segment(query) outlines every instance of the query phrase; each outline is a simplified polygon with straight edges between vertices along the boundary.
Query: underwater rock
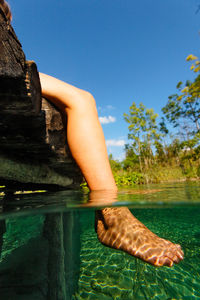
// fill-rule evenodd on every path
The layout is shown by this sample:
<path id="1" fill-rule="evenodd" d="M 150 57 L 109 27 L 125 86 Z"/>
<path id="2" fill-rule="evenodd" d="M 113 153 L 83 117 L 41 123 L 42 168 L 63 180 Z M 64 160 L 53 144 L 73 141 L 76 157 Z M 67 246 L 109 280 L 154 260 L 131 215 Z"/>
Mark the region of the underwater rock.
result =
<path id="1" fill-rule="evenodd" d="M 80 238 L 79 213 L 73 212 L 67 212 L 63 213 L 46 214 L 44 225 L 43 232 L 43 236 L 48 242 L 49 249 L 48 252 L 48 300 L 70 300 L 73 294 L 75 294 L 78 289 L 78 284 L 80 264 Z"/>
<path id="2" fill-rule="evenodd" d="M 47 240 L 39 238 L 31 239 L 26 244 L 19 247 L 12 251 L 8 256 L 4 258 L 0 265 L 0 292 L 2 300 L 13 299 L 18 300 L 27 299 L 31 300 L 34 299 L 43 300 L 47 299 L 48 287 L 48 278 L 47 265 L 48 249 Z"/>

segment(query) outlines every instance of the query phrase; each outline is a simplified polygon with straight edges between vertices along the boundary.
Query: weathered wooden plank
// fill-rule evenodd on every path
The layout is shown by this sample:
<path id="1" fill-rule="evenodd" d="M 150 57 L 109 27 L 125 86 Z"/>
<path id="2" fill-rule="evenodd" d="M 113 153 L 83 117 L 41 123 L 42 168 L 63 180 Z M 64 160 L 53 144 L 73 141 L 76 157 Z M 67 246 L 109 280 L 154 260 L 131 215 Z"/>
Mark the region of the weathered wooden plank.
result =
<path id="1" fill-rule="evenodd" d="M 0 7 L 0 76 L 2 77 L 15 78 L 19 78 L 24 76 L 25 66 L 25 56 L 22 50 L 21 45 L 12 27 L 9 22 L 6 18 L 4 13 L 3 12 Z"/>
<path id="2" fill-rule="evenodd" d="M 43 184 L 46 186 L 55 186 L 64 188 L 69 187 L 78 187 L 83 177 L 73 159 L 66 144 L 66 129 L 63 123 L 63 117 L 56 107 L 49 103 L 45 99 L 41 100 L 41 90 L 39 78 L 35 62 L 26 62 L 24 53 L 12 27 L 0 8 L 0 183 L 6 184 L 8 189 L 27 188 L 39 185 L 40 189 Z"/>

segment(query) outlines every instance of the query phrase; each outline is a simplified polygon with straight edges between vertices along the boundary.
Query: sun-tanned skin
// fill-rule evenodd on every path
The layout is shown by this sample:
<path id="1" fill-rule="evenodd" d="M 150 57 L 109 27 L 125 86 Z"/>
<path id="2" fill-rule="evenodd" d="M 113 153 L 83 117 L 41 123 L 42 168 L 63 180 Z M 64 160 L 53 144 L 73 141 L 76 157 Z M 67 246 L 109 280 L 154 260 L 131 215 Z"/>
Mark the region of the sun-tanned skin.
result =
<path id="1" fill-rule="evenodd" d="M 92 95 L 54 78 L 44 74 L 40 74 L 42 90 L 42 94 L 60 108 L 67 116 L 68 121 L 67 130 L 68 143 L 73 156 L 80 168 L 88 184 L 91 191 L 109 191 L 117 195 L 117 188 L 110 167 L 103 132 L 99 120 L 94 99 Z M 99 240 L 104 244 L 113 248 L 122 250 L 151 264 L 158 266 L 171 266 L 183 259 L 183 252 L 180 246 L 172 243 L 157 236 L 134 217 L 126 207 L 111 208 L 100 209 L 96 214 L 96 229 Z M 94 205 L 101 205 L 101 197 L 94 197 L 92 201 Z M 109 203 L 109 199 L 103 198 L 102 204 Z"/>
<path id="2" fill-rule="evenodd" d="M 122 250 L 151 264 L 157 266 L 167 266 L 171 267 L 174 263 L 178 263 L 182 260 L 184 255 L 181 249 L 180 245 L 174 244 L 167 240 L 161 238 L 154 234 L 131 214 L 127 207 L 122 207 L 118 208 L 106 208 L 102 210 L 96 212 L 96 229 L 99 240 L 104 244 L 112 248 L 118 249 Z"/>

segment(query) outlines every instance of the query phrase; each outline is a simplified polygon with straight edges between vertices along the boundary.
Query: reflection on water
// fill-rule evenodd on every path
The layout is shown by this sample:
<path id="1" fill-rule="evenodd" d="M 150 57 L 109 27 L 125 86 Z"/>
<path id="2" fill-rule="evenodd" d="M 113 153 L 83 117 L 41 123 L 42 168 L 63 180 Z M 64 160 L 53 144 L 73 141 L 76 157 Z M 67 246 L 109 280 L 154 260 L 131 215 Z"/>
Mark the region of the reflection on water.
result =
<path id="1" fill-rule="evenodd" d="M 42 196 L 37 195 L 15 199 L 3 205 L 6 213 L 2 213 L 0 224 L 0 248 L 1 252 L 0 267 L 0 290 L 1 300 L 14 299 L 18 300 L 45 299 L 65 300 L 72 299 L 119 299 L 198 299 L 200 295 L 200 257 L 199 253 L 200 247 L 200 185 L 196 183 L 188 184 L 166 185 L 158 186 L 158 192 L 155 191 L 155 186 L 145 187 L 148 193 L 139 194 L 126 190 L 120 191 L 116 205 L 127 203 L 136 217 L 157 234 L 174 242 L 181 244 L 185 254 L 185 258 L 181 263 L 170 268 L 165 267 L 159 268 L 154 267 L 122 252 L 108 248 L 99 243 L 94 228 L 94 208 L 88 207 L 89 200 L 88 196 L 76 191 L 73 196 L 68 192 L 58 192 L 56 201 L 56 193 L 48 195 Z M 77 195 L 82 197 L 80 202 L 75 204 Z M 63 193 L 66 199 L 58 197 Z M 45 204 L 41 205 L 43 198 Z M 83 203 L 87 203 L 84 209 Z"/>
<path id="2" fill-rule="evenodd" d="M 0 211 L 4 213 L 0 215 L 0 219 L 11 216 L 14 211 L 18 216 L 29 214 L 29 211 L 36 213 L 41 212 L 61 212 L 77 209 L 86 209 L 90 207 L 96 208 L 111 205 L 125 205 L 132 208 L 141 207 L 158 207 L 184 205 L 199 203 L 200 187 L 200 182 L 189 182 L 187 183 L 175 183 L 167 184 L 145 185 L 137 186 L 131 189 L 124 188 L 119 190 L 118 195 L 114 192 L 96 191 L 98 192 L 85 193 L 79 190 L 77 191 L 69 191 L 71 190 L 53 192 L 26 194 L 24 193 L 8 196 L 5 202 L 5 197 L 0 195 Z"/>

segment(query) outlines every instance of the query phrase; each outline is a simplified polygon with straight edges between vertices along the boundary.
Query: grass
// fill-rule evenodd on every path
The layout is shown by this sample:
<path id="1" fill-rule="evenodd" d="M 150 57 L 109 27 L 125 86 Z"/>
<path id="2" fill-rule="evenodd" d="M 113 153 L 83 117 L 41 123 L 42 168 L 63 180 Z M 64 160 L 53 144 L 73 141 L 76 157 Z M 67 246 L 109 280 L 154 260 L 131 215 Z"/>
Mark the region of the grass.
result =
<path id="1" fill-rule="evenodd" d="M 177 181 L 181 181 L 193 179 L 200 179 L 200 168 L 195 166 L 182 168 L 178 166 L 167 166 L 155 165 L 142 173 L 138 171 L 133 171 L 129 169 L 128 171 L 122 170 L 113 170 L 113 173 L 117 186 L 133 186 L 139 184 L 157 183 Z"/>

